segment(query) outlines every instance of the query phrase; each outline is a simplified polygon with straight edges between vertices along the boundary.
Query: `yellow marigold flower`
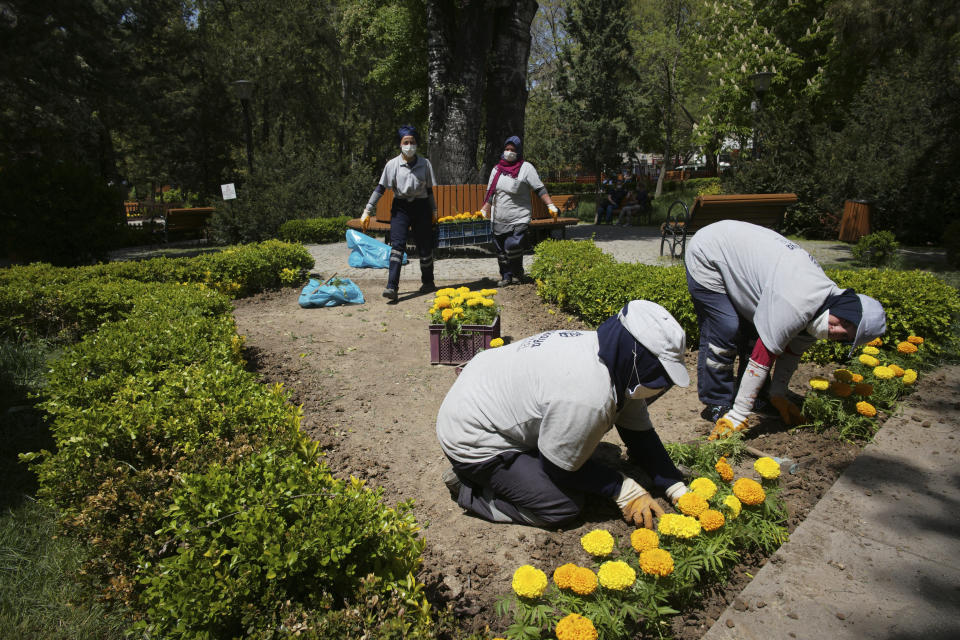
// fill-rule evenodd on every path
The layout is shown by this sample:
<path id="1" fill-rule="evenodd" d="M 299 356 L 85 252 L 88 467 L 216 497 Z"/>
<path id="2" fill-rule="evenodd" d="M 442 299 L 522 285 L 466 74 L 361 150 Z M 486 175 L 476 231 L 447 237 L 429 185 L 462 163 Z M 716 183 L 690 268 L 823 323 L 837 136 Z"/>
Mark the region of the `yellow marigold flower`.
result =
<path id="1" fill-rule="evenodd" d="M 855 374 L 852 374 L 852 378 L 851 382 L 856 383 L 864 382 L 863 381 L 864 379 L 862 375 L 857 373 L 853 373 Z"/>
<path id="2" fill-rule="evenodd" d="M 445 307 L 442 311 L 442 318 L 444 322 L 448 321 L 452 318 L 454 314 L 454 310 Z"/>
<path id="3" fill-rule="evenodd" d="M 894 363 L 887 366 L 893 371 L 895 377 L 902 377 L 906 371 Z"/>
<path id="4" fill-rule="evenodd" d="M 689 487 L 692 492 L 701 496 L 705 500 L 710 500 L 715 494 L 717 490 L 717 486 L 709 478 L 703 477 L 694 479 L 690 484 Z"/>
<path id="5" fill-rule="evenodd" d="M 598 577 L 600 584 L 606 588 L 616 590 L 622 590 L 628 588 L 633 585 L 636 579 L 636 571 L 625 562 L 621 561 L 607 561 L 602 564 L 598 571 Z"/>
<path id="6" fill-rule="evenodd" d="M 754 463 L 754 469 L 761 477 L 768 480 L 778 478 L 781 472 L 780 465 L 773 459 L 769 457 L 760 457 Z"/>
<path id="7" fill-rule="evenodd" d="M 810 379 L 809 383 L 812 388 L 819 391 L 826 391 L 830 385 L 830 381 L 825 378 L 821 377 L 815 377 Z"/>
<path id="8" fill-rule="evenodd" d="M 646 574 L 661 577 L 665 577 L 671 574 L 674 569 L 674 562 L 672 556 L 668 551 L 657 548 L 642 551 L 639 556 L 639 565 L 641 570 Z"/>
<path id="9" fill-rule="evenodd" d="M 915 344 L 906 341 L 900 342 L 897 346 L 897 352 L 904 354 L 912 354 L 917 352 L 917 348 Z"/>
<path id="10" fill-rule="evenodd" d="M 660 535 L 665 535 L 683 538 L 691 538 L 699 535 L 701 528 L 699 521 L 692 517 L 678 514 L 665 514 L 659 518 L 657 530 Z"/>
<path id="11" fill-rule="evenodd" d="M 571 578 L 570 589 L 579 595 L 590 595 L 595 591 L 598 585 L 598 577 L 591 569 L 584 567 L 576 567 Z"/>
<path id="12" fill-rule="evenodd" d="M 874 377 L 884 380 L 893 378 L 895 374 L 893 370 L 886 366 L 878 366 L 873 369 L 873 373 Z"/>
<path id="13" fill-rule="evenodd" d="M 456 291 L 452 288 L 444 288 L 437 291 L 436 294 L 437 297 L 445 296 L 449 297 L 455 295 Z"/>
<path id="14" fill-rule="evenodd" d="M 461 295 L 466 300 L 468 300 L 476 298 L 481 297 L 481 294 L 477 291 L 469 291 Z"/>
<path id="15" fill-rule="evenodd" d="M 748 478 L 740 478 L 734 483 L 733 488 L 734 495 L 744 504 L 753 506 L 763 503 L 766 497 L 763 487 L 757 482 Z"/>
<path id="16" fill-rule="evenodd" d="M 659 537 L 656 532 L 645 528 L 638 528 L 631 535 L 631 545 L 635 551 L 640 552 L 650 549 L 659 547 Z"/>
<path id="17" fill-rule="evenodd" d="M 880 351 L 876 347 L 870 346 L 866 346 L 862 349 L 862 353 L 870 355 L 875 356 L 879 355 Z"/>
<path id="18" fill-rule="evenodd" d="M 482 304 L 481 300 L 476 298 L 470 298 L 466 300 L 466 303 L 468 307 L 473 307 Z"/>
<path id="19" fill-rule="evenodd" d="M 919 336 L 912 335 L 907 337 L 907 342 L 917 345 L 925 343 L 924 342 L 924 338 L 923 338 Z"/>
<path id="20" fill-rule="evenodd" d="M 734 474 L 732 467 L 730 466 L 725 457 L 721 457 L 715 465 L 715 469 L 725 482 L 730 482 L 733 480 Z"/>
<path id="21" fill-rule="evenodd" d="M 481 304 L 485 307 L 489 307 L 494 306 L 495 303 L 496 302 L 488 298 L 484 298 L 481 300 Z"/>
<path id="22" fill-rule="evenodd" d="M 732 519 L 736 519 L 739 515 L 742 509 L 742 505 L 739 499 L 734 495 L 728 495 L 724 500 L 724 506 L 731 510 L 732 515 Z"/>
<path id="23" fill-rule="evenodd" d="M 879 365 L 879 360 L 872 356 L 865 354 L 861 354 L 858 359 L 861 363 L 868 366 L 875 367 Z"/>
<path id="24" fill-rule="evenodd" d="M 677 501 L 676 506 L 679 511 L 686 515 L 695 517 L 708 508 L 708 503 L 703 497 L 694 492 L 690 491 L 682 495 Z"/>
<path id="25" fill-rule="evenodd" d="M 867 343 L 867 346 L 876 347 L 878 347 L 882 345 L 882 339 L 878 337 L 871 341 Z"/>
<path id="26" fill-rule="evenodd" d="M 490 345 L 491 348 L 495 348 L 498 347 L 503 346 L 504 342 L 502 338 L 495 338 L 491 340 Z"/>
<path id="27" fill-rule="evenodd" d="M 464 302 L 464 300 L 463 296 L 459 295 L 453 298 L 452 298 L 450 302 L 453 307 L 461 306 Z"/>
<path id="28" fill-rule="evenodd" d="M 713 531 L 722 527 L 725 523 L 725 518 L 721 512 L 711 509 L 706 509 L 699 517 L 700 523 L 705 531 Z"/>
<path id="29" fill-rule="evenodd" d="M 578 567 L 575 563 L 566 563 L 555 569 L 552 577 L 557 586 L 562 589 L 571 588 L 573 574 Z"/>
<path id="30" fill-rule="evenodd" d="M 458 316 L 462 317 L 464 315 L 464 311 L 463 307 L 458 306 L 454 308 L 453 307 L 453 312 Z"/>
<path id="31" fill-rule="evenodd" d="M 831 386 L 831 390 L 834 395 L 838 397 L 845 398 L 851 394 L 853 390 L 850 384 L 843 382 L 835 381 Z"/>
<path id="32" fill-rule="evenodd" d="M 437 296 L 434 302 L 434 306 L 441 309 L 449 308 L 451 305 L 451 299 L 447 296 Z"/>
<path id="33" fill-rule="evenodd" d="M 466 286 L 462 286 L 458 288 L 457 287 L 456 292 L 459 294 L 469 293 L 470 289 Z"/>
<path id="34" fill-rule="evenodd" d="M 916 371 L 912 369 L 906 369 L 901 380 L 903 384 L 908 386 L 915 383 L 918 375 Z"/>
<path id="35" fill-rule="evenodd" d="M 582 536 L 580 542 L 585 551 L 594 556 L 604 556 L 608 555 L 612 552 L 614 545 L 614 538 L 609 532 L 603 529 L 596 529 Z"/>
<path id="36" fill-rule="evenodd" d="M 495 289 L 485 289 L 481 290 L 482 295 L 486 297 L 492 296 L 497 294 L 498 290 L 494 288 Z"/>
<path id="37" fill-rule="evenodd" d="M 873 394 L 874 389 L 872 384 L 867 383 L 860 383 L 855 386 L 854 391 L 855 394 L 864 397 L 868 397 Z"/>
<path id="38" fill-rule="evenodd" d="M 530 565 L 522 565 L 514 573 L 512 582 L 512 586 L 517 595 L 528 598 L 535 598 L 540 596 L 547 587 L 547 578 L 544 572 Z"/>
<path id="39" fill-rule="evenodd" d="M 856 408 L 858 413 L 867 417 L 874 417 L 876 414 L 876 409 L 873 405 L 869 403 L 864 401 L 856 402 Z"/>
<path id="40" fill-rule="evenodd" d="M 432 315 L 433 314 L 439 310 L 436 306 L 432 306 L 429 311 L 428 314 L 428 315 Z"/>
<path id="41" fill-rule="evenodd" d="M 598 633 L 592 622 L 587 618 L 575 613 L 570 613 L 560 620 L 556 625 L 555 632 L 558 640 L 597 640 Z"/>
<path id="42" fill-rule="evenodd" d="M 837 369 L 833 375 L 836 381 L 848 383 L 851 382 L 854 374 L 850 371 L 846 369 Z"/>

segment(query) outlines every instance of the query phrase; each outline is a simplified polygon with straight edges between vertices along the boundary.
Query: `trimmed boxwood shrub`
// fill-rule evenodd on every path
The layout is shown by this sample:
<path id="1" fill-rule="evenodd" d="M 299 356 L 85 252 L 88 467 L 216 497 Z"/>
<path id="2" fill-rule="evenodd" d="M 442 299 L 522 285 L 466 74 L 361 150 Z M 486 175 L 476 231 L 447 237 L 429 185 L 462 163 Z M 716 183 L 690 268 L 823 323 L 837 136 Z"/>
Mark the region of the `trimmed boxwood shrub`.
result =
<path id="1" fill-rule="evenodd" d="M 329 243 L 338 242 L 344 239 L 349 217 L 345 216 L 330 218 L 314 218 L 290 220 L 281 225 L 279 231 L 279 238 L 286 242 L 311 243 Z"/>

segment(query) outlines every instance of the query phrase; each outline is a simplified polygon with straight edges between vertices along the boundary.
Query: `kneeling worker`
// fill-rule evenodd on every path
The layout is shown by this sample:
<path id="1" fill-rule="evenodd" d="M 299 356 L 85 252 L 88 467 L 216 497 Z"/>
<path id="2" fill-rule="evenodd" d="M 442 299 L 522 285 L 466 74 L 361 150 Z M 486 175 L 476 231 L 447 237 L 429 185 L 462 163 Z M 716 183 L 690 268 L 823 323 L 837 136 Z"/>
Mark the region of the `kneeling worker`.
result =
<path id="1" fill-rule="evenodd" d="M 654 516 L 664 513 L 651 494 L 632 479 L 590 458 L 606 432 L 615 426 L 631 457 L 650 475 L 654 484 L 673 502 L 687 491 L 682 474 L 670 459 L 650 420 L 646 406 L 674 384 L 686 387 L 690 380 L 682 361 L 686 336 L 678 323 L 662 306 L 636 299 L 593 331 L 551 330 L 475 356 L 463 370 L 445 398 L 437 417 L 437 433 L 442 449 L 453 466 L 444 475 L 444 481 L 459 506 L 486 520 L 554 528 L 579 516 L 587 493 L 614 499 L 628 522 L 652 528 Z"/>

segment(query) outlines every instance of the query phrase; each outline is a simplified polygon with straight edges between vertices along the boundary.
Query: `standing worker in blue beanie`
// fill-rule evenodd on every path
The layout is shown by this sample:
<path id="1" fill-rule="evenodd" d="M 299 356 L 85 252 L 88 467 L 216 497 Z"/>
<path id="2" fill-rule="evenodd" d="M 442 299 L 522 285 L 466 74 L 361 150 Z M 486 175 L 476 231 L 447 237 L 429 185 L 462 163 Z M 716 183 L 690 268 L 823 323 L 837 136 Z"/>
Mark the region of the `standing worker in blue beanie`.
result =
<path id="1" fill-rule="evenodd" d="M 522 261 L 526 234 L 532 217 L 531 189 L 544 201 L 551 216 L 556 219 L 559 213 L 533 165 L 523 159 L 522 144 L 519 137 L 511 136 L 504 142 L 504 152 L 491 174 L 482 209 L 484 216 L 491 220 L 494 242 L 497 252 L 500 277 L 498 287 L 522 282 L 524 273 Z"/>
<path id="2" fill-rule="evenodd" d="M 391 250 L 387 285 L 382 295 L 392 301 L 397 301 L 401 267 L 409 230 L 412 228 L 419 255 L 422 284 L 419 292 L 428 293 L 435 291 L 433 259 L 433 225 L 437 220 L 437 207 L 432 188 L 437 183 L 430 160 L 417 155 L 418 134 L 415 128 L 409 124 L 399 127 L 398 136 L 401 154 L 389 160 L 385 166 L 379 182 L 364 209 L 361 219 L 361 229 L 366 231 L 378 201 L 388 188 L 392 188 L 394 196 L 391 208 L 390 238 Z"/>

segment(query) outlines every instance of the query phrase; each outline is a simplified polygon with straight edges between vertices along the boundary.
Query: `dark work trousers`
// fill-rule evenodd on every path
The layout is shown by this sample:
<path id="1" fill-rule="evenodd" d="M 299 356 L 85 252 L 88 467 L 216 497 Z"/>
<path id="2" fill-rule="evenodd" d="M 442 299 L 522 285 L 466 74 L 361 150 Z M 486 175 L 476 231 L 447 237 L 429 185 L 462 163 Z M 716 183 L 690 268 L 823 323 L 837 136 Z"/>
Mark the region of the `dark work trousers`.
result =
<path id="1" fill-rule="evenodd" d="M 751 343 L 755 342 L 755 331 L 750 323 L 741 317 L 726 294 L 712 291 L 699 284 L 687 273 L 687 282 L 697 317 L 700 333 L 697 370 L 699 400 L 705 404 L 732 406 L 736 395 L 737 376 L 734 369 L 735 359 L 740 356 L 740 370 L 744 369 L 749 355 L 748 348 L 752 349 Z"/>
<path id="2" fill-rule="evenodd" d="M 429 197 L 408 201 L 395 197 L 392 203 L 390 235 L 391 252 L 387 287 L 397 290 L 399 285 L 400 273 L 408 236 L 408 231 L 412 226 L 414 239 L 418 249 L 422 284 L 430 285 L 434 283 L 433 249 L 434 241 L 431 207 Z"/>
<path id="3" fill-rule="evenodd" d="M 480 463 L 465 463 L 449 459 L 462 483 L 457 503 L 463 508 L 484 519 L 495 522 L 511 523 L 542 527 L 555 527 L 563 524 L 578 516 L 584 505 L 584 493 L 559 487 L 548 477 L 537 451 L 531 452 L 507 452 Z"/>
<path id="4" fill-rule="evenodd" d="M 515 225 L 506 233 L 493 233 L 494 244 L 497 251 L 498 265 L 502 280 L 509 277 L 520 280 L 523 276 L 523 254 L 526 245 L 525 241 L 528 224 Z"/>

